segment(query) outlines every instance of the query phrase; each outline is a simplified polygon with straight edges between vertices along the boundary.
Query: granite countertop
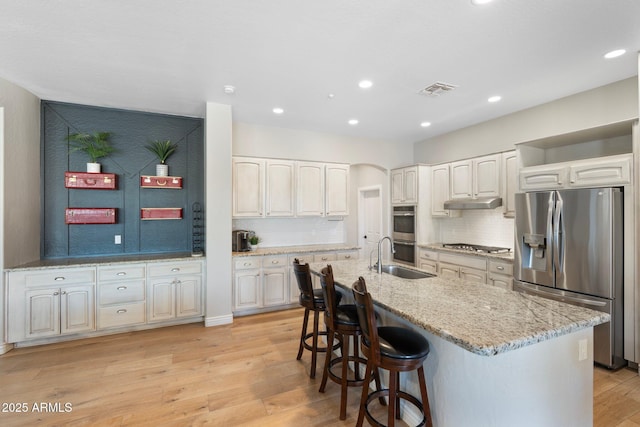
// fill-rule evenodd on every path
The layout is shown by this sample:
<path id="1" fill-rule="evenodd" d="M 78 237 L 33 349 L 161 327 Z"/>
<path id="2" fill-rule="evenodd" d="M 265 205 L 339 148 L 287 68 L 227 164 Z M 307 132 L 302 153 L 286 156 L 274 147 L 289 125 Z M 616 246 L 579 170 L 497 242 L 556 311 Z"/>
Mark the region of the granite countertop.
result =
<path id="1" fill-rule="evenodd" d="M 425 249 L 436 250 L 442 252 L 447 252 L 459 254 L 464 255 L 474 256 L 513 262 L 514 259 L 513 250 L 505 253 L 493 253 L 477 252 L 466 250 L 447 248 L 443 247 L 443 243 L 419 243 L 416 247 Z"/>
<path id="2" fill-rule="evenodd" d="M 255 251 L 239 252 L 232 252 L 233 257 L 253 256 L 272 255 L 280 255 L 298 253 L 327 252 L 336 251 L 357 250 L 361 248 L 357 245 L 335 244 L 317 244 L 313 245 L 288 246 L 276 247 L 261 247 Z"/>
<path id="3" fill-rule="evenodd" d="M 99 257 L 52 259 L 38 260 L 13 267 L 4 269 L 4 271 L 12 271 L 40 269 L 55 267 L 89 267 L 128 263 L 153 262 L 196 260 L 204 259 L 204 256 L 194 256 L 189 252 L 183 253 L 154 254 L 134 255 L 103 256 Z"/>
<path id="4" fill-rule="evenodd" d="M 368 269 L 368 262 L 364 260 L 332 262 L 335 283 L 349 289 L 360 275 L 365 279 L 368 289 L 376 304 L 422 328 L 473 353 L 486 356 L 496 355 L 610 321 L 610 316 L 605 313 L 483 284 L 456 279 L 445 279 L 437 277 L 413 280 L 402 279 L 385 273 L 379 274 Z M 311 263 L 310 267 L 316 274 L 327 263 Z"/>

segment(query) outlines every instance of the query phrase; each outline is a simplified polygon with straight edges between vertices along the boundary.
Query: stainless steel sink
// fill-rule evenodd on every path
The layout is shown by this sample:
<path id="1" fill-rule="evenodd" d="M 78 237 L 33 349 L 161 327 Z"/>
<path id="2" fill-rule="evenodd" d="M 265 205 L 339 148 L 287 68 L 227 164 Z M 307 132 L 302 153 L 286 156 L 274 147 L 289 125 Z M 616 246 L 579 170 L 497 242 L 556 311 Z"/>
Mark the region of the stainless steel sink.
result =
<path id="1" fill-rule="evenodd" d="M 429 273 L 411 269 L 396 265 L 383 265 L 381 268 L 382 272 L 406 279 L 422 279 L 424 278 L 437 277 L 433 274 Z"/>

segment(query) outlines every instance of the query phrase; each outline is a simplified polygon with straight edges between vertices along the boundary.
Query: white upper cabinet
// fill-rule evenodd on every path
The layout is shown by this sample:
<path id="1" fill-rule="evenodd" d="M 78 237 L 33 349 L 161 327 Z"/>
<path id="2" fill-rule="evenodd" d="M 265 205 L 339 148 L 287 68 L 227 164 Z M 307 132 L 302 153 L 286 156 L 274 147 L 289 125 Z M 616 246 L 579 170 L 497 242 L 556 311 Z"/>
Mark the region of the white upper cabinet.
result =
<path id="1" fill-rule="evenodd" d="M 498 154 L 454 162 L 451 163 L 451 199 L 457 199 L 466 198 L 497 197 L 500 193 L 500 176 L 501 156 Z"/>
<path id="2" fill-rule="evenodd" d="M 296 175 L 297 173 L 297 197 L 296 216 L 322 216 L 324 212 L 325 177 L 324 164 L 313 162 L 297 162 Z"/>
<path id="3" fill-rule="evenodd" d="M 451 211 L 444 209 L 444 202 L 450 199 L 450 187 L 449 164 L 444 164 L 442 165 L 437 165 L 432 167 L 431 215 L 438 217 L 451 217 Z"/>
<path id="4" fill-rule="evenodd" d="M 518 176 L 516 150 L 502 153 L 502 168 L 503 172 L 502 185 L 503 211 L 504 216 L 511 218 L 515 217 L 515 195 L 518 185 Z"/>
<path id="5" fill-rule="evenodd" d="M 259 217 L 263 216 L 264 210 L 264 194 L 265 160 L 253 158 L 245 158 L 235 157 L 232 161 L 233 187 L 232 204 L 232 217 Z"/>
<path id="6" fill-rule="evenodd" d="M 391 204 L 416 204 L 418 201 L 418 166 L 411 166 L 408 167 L 391 170 Z"/>
<path id="7" fill-rule="evenodd" d="M 295 170 L 295 162 L 284 160 L 270 160 L 266 160 L 266 195 L 265 199 L 266 207 L 265 211 L 267 217 L 290 217 L 294 216 L 295 184 L 294 180 Z"/>
<path id="8" fill-rule="evenodd" d="M 349 214 L 349 165 L 341 164 L 327 164 L 325 167 L 325 208 L 326 216 L 343 216 Z"/>

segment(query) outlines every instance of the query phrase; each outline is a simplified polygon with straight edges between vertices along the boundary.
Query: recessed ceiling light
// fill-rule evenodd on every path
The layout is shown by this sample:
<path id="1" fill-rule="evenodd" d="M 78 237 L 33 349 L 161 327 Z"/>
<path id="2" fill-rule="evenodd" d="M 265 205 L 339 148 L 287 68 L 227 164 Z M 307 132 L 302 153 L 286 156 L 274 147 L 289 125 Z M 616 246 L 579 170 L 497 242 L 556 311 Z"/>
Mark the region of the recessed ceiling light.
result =
<path id="1" fill-rule="evenodd" d="M 353 126 L 358 124 L 360 122 L 356 119 L 351 119 L 348 121 L 348 125 L 349 124 Z"/>
<path id="2" fill-rule="evenodd" d="M 234 94 L 236 89 L 235 88 L 234 86 L 230 85 L 226 85 L 223 87 L 224 93 L 229 94 Z"/>
<path id="3" fill-rule="evenodd" d="M 363 89 L 367 89 L 371 87 L 372 87 L 373 83 L 369 80 L 363 80 L 358 83 L 359 87 Z"/>
<path id="4" fill-rule="evenodd" d="M 281 114 L 285 111 L 281 108 L 277 107 L 272 109 L 273 113 L 277 114 Z"/>
<path id="5" fill-rule="evenodd" d="M 609 52 L 604 55 L 604 58 L 609 59 L 615 58 L 623 55 L 627 52 L 626 51 L 625 49 L 618 49 Z"/>
<path id="6" fill-rule="evenodd" d="M 501 96 L 495 95 L 497 96 L 492 96 L 488 98 L 488 102 L 492 103 L 499 102 L 501 100 Z"/>
<path id="7" fill-rule="evenodd" d="M 475 5 L 482 5 L 487 4 L 493 1 L 494 0 L 471 0 L 471 3 Z"/>
<path id="8" fill-rule="evenodd" d="M 431 123 L 426 121 L 425 122 L 421 122 L 420 125 L 422 127 L 426 127 L 424 128 L 431 126 Z"/>
<path id="9" fill-rule="evenodd" d="M 333 99 L 335 96 L 335 94 L 331 93 L 330 92 L 327 96 L 328 99 Z"/>

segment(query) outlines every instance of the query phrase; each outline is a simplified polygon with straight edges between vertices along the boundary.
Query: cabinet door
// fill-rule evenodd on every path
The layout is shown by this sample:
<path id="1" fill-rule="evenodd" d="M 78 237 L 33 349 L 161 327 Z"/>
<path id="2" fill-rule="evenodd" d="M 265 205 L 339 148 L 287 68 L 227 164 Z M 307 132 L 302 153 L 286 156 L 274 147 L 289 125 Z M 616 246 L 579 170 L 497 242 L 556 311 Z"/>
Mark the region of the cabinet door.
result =
<path id="1" fill-rule="evenodd" d="M 517 162 L 516 153 L 515 150 L 513 151 L 502 153 L 503 175 L 501 180 L 502 182 L 503 214 L 506 217 L 512 218 L 515 217 L 515 194 L 517 190 Z"/>
<path id="2" fill-rule="evenodd" d="M 263 300 L 264 306 L 282 305 L 287 303 L 287 270 L 284 268 L 264 268 L 262 277 L 263 289 Z"/>
<path id="3" fill-rule="evenodd" d="M 545 165 L 541 167 L 540 166 L 525 168 L 519 171 L 519 177 L 520 191 L 536 190 L 557 189 L 563 188 L 567 180 L 567 166 L 551 166 Z"/>
<path id="4" fill-rule="evenodd" d="M 419 260 L 419 268 L 433 274 L 437 274 L 437 263 L 430 261 Z"/>
<path id="5" fill-rule="evenodd" d="M 498 197 L 500 194 L 500 177 L 501 155 L 491 155 L 473 159 L 473 197 Z"/>
<path id="6" fill-rule="evenodd" d="M 235 273 L 234 278 L 234 308 L 238 310 L 253 308 L 258 308 L 261 306 L 260 289 L 260 270 L 243 270 Z"/>
<path id="7" fill-rule="evenodd" d="M 202 293 L 202 281 L 200 276 L 182 276 L 177 278 L 175 283 L 176 305 L 176 317 L 182 317 L 199 316 L 203 314 Z"/>
<path id="8" fill-rule="evenodd" d="M 56 336 L 60 334 L 60 288 L 46 288 L 30 291 L 26 291 L 26 323 L 25 338 L 41 338 L 45 337 Z"/>
<path id="9" fill-rule="evenodd" d="M 61 334 L 82 332 L 95 330 L 95 305 L 94 286 L 79 286 L 75 287 L 70 287 L 62 288 L 60 294 L 60 321 L 61 325 L 60 330 Z"/>
<path id="10" fill-rule="evenodd" d="M 248 158 L 233 158 L 232 165 L 233 182 L 232 213 L 233 217 L 258 217 L 263 216 L 264 198 L 263 188 L 264 184 L 264 160 Z"/>
<path id="11" fill-rule="evenodd" d="M 404 198 L 403 175 L 403 169 L 396 169 L 391 171 L 391 203 L 394 204 L 402 203 Z"/>
<path id="12" fill-rule="evenodd" d="M 494 274 L 490 273 L 488 284 L 509 290 L 513 290 L 513 277 L 504 275 Z"/>
<path id="13" fill-rule="evenodd" d="M 438 275 L 443 278 L 459 278 L 460 268 L 457 266 L 444 263 L 439 263 L 438 266 Z"/>
<path id="14" fill-rule="evenodd" d="M 297 180 L 296 191 L 296 216 L 324 216 L 325 193 L 324 186 L 324 164 L 312 162 L 297 162 L 296 171 Z"/>
<path id="15" fill-rule="evenodd" d="M 174 299 L 175 288 L 174 279 L 158 279 L 151 283 L 149 295 L 150 299 L 149 308 L 149 315 L 148 317 L 150 322 L 170 319 L 175 318 L 175 297 Z"/>
<path id="16" fill-rule="evenodd" d="M 265 215 L 269 217 L 290 217 L 294 216 L 294 173 L 295 163 L 291 161 L 282 160 L 266 160 L 266 211 Z"/>
<path id="17" fill-rule="evenodd" d="M 449 179 L 449 165 L 441 165 L 437 166 L 434 166 L 432 170 L 432 189 L 431 212 L 432 216 L 441 217 L 446 217 L 450 216 L 450 211 L 445 209 L 444 208 L 444 202 L 449 200 L 449 190 L 450 186 Z"/>
<path id="18" fill-rule="evenodd" d="M 325 171 L 326 189 L 325 210 L 327 216 L 344 216 L 349 214 L 349 165 L 327 164 Z"/>
<path id="19" fill-rule="evenodd" d="M 473 195 L 472 179 L 473 175 L 473 165 L 472 160 L 465 160 L 451 163 L 451 169 L 450 194 L 452 199 L 463 198 L 471 198 Z"/>
<path id="20" fill-rule="evenodd" d="M 631 181 L 631 163 L 632 155 L 627 156 L 587 161 L 581 163 L 577 163 L 569 166 L 569 187 L 581 187 L 611 185 L 618 185 L 629 184 Z"/>
<path id="21" fill-rule="evenodd" d="M 465 267 L 460 267 L 460 278 L 469 281 L 481 283 L 486 283 L 486 271 L 472 269 Z"/>

